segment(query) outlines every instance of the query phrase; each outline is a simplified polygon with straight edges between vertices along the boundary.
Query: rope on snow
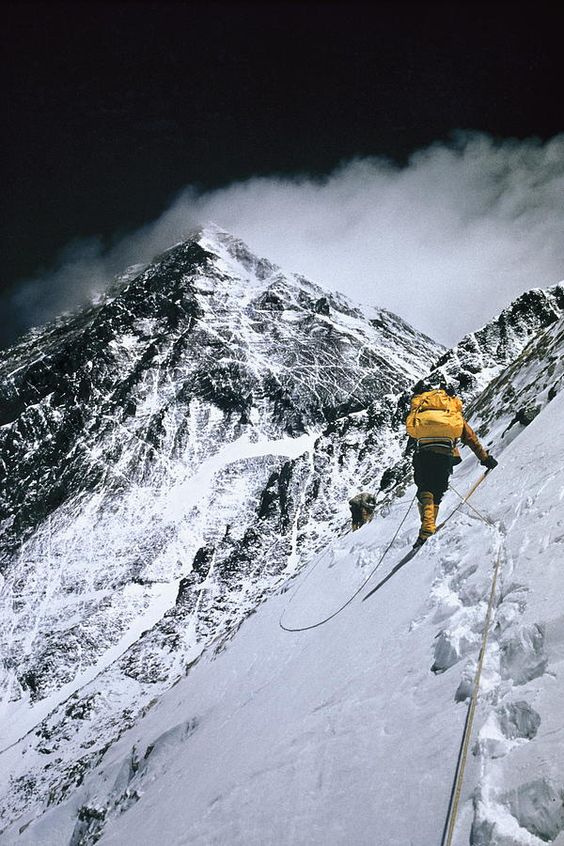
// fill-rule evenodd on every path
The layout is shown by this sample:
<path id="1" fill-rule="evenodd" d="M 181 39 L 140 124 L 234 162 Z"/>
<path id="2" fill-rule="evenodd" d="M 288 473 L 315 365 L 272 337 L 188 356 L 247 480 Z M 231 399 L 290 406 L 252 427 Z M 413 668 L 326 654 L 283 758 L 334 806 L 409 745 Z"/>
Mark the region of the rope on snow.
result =
<path id="1" fill-rule="evenodd" d="M 330 615 L 317 623 L 302 627 L 288 627 L 283 624 L 283 618 L 285 612 L 292 602 L 299 590 L 320 562 L 321 558 L 314 566 L 300 585 L 296 588 L 287 605 L 280 617 L 279 622 L 280 627 L 285 631 L 290 632 L 296 632 L 310 630 L 320 626 L 324 624 L 335 617 L 349 605 L 363 589 L 373 575 L 378 569 L 392 546 L 408 515 L 417 495 L 414 495 L 405 514 L 395 532 L 390 542 L 384 551 L 377 564 L 355 592 L 343 605 Z"/>
<path id="2" fill-rule="evenodd" d="M 279 620 L 279 625 L 284 631 L 291 632 L 298 632 L 310 630 L 325 624 L 335 617 L 349 605 L 363 589 L 378 569 L 392 546 L 407 517 L 416 498 L 416 493 L 411 501 L 407 510 L 390 542 L 384 551 L 377 564 L 360 586 L 345 603 L 329 616 L 314 624 L 302 627 L 288 627 L 283 623 L 283 619 L 285 612 L 292 602 L 297 593 L 322 560 L 321 558 L 309 572 L 301 584 L 297 586 Z M 453 489 L 454 492 L 461 498 L 461 502 L 457 505 L 437 527 L 437 530 L 443 527 L 451 518 L 469 499 L 484 480 L 490 471 L 486 470 L 473 485 L 464 498 Z"/>

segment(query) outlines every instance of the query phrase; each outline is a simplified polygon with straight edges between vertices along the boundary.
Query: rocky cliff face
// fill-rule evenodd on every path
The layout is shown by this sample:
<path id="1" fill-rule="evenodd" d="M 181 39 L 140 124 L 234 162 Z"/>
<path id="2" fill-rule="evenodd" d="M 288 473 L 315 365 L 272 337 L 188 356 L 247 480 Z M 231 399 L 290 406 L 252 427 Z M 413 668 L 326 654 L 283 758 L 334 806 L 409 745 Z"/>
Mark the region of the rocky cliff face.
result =
<path id="1" fill-rule="evenodd" d="M 39 756 L 37 769 L 24 767 L 5 801 L 11 813 L 21 809 L 29 799 L 59 798 L 159 693 L 171 685 L 212 640 L 218 645 L 274 589 L 348 522 L 347 497 L 364 485 L 375 486 L 398 443 L 390 425 L 398 395 L 424 373 L 442 349 L 387 311 L 362 308 L 250 253 L 245 245 L 220 230 L 207 229 L 167 252 L 143 271 L 118 284 L 101 303 L 29 336 L 5 354 L 0 361 L 2 422 L 0 445 L 6 483 L 2 490 L 2 749 L 25 738 Z"/>

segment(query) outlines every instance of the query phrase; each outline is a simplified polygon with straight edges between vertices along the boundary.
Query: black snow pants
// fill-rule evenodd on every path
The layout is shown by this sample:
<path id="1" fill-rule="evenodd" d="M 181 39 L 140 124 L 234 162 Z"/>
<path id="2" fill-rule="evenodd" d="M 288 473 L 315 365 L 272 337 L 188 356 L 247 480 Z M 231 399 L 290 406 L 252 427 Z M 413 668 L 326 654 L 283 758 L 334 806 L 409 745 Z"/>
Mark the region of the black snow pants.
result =
<path id="1" fill-rule="evenodd" d="M 423 491 L 430 491 L 433 495 L 434 504 L 438 505 L 447 489 L 453 466 L 452 459 L 450 455 L 433 452 L 429 450 L 424 450 L 416 453 L 413 458 L 414 476 L 418 496 Z"/>

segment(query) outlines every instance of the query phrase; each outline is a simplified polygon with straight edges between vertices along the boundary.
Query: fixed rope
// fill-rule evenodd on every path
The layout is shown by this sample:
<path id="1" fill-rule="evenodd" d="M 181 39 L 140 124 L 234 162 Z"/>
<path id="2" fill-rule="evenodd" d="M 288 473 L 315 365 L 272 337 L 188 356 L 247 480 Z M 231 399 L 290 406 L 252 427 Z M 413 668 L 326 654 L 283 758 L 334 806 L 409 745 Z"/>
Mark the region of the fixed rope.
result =
<path id="1" fill-rule="evenodd" d="M 475 492 L 479 486 L 486 478 L 490 471 L 486 470 L 477 480 L 472 486 L 465 496 L 460 495 L 450 484 L 449 488 L 458 495 L 461 501 L 436 528 L 438 530 L 442 528 L 451 518 L 455 514 L 461 509 L 463 505 L 468 503 L 468 501 Z"/>
<path id="2" fill-rule="evenodd" d="M 321 561 L 321 558 L 308 573 L 305 578 L 293 593 L 286 607 L 279 618 L 279 625 L 284 631 L 291 632 L 298 632 L 310 630 L 325 624 L 335 617 L 349 605 L 364 588 L 368 582 L 381 565 L 383 561 L 396 539 L 407 517 L 416 498 L 416 493 L 410 503 L 408 508 L 395 533 L 373 570 L 369 574 L 360 586 L 346 602 L 330 615 L 314 624 L 301 627 L 292 627 L 286 626 L 283 622 L 283 618 L 287 609 L 291 604 L 297 593 L 302 587 Z M 489 472 L 487 469 L 476 481 L 464 497 L 453 490 L 462 500 L 447 516 L 437 527 L 437 530 L 441 528 L 459 511 L 463 504 L 467 503 L 478 487 L 485 479 Z"/>
<path id="3" fill-rule="evenodd" d="M 498 578 L 502 557 L 502 547 L 499 543 L 495 564 L 493 571 L 492 582 L 486 614 L 479 656 L 473 682 L 472 692 L 465 721 L 461 743 L 459 750 L 446 818 L 441 841 L 441 846 L 451 846 L 457 819 L 468 752 L 473 729 L 474 718 L 477 706 L 482 671 L 488 642 L 497 587 Z M 480 515 L 481 519 L 495 527 L 493 523 L 482 515 Z"/>
<path id="4" fill-rule="evenodd" d="M 392 546 L 406 520 L 417 495 L 414 495 L 405 514 L 397 528 L 391 540 L 376 565 L 352 596 L 340 607 L 330 615 L 314 624 L 302 627 L 289 627 L 283 624 L 284 613 L 290 605 L 298 592 L 317 565 L 310 571 L 302 583 L 298 586 L 290 599 L 286 608 L 282 613 L 279 620 L 279 625 L 284 631 L 291 632 L 297 632 L 310 630 L 318 627 L 326 623 L 335 617 L 349 605 L 364 588 L 370 579 L 378 569 Z"/>
<path id="5" fill-rule="evenodd" d="M 492 520 L 483 514 L 472 504 L 467 501 L 469 497 L 464 497 L 451 485 L 449 485 L 449 489 L 453 491 L 457 495 L 461 501 L 461 505 L 466 503 L 470 509 L 475 513 L 477 517 L 490 526 L 495 526 Z"/>

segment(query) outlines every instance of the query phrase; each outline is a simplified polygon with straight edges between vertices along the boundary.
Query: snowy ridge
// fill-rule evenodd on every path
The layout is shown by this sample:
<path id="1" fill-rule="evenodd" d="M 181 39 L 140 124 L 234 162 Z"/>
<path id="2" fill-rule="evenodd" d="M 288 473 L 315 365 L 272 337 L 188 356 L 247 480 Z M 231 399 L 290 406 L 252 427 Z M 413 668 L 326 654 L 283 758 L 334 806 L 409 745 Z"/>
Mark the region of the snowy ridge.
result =
<path id="1" fill-rule="evenodd" d="M 564 317 L 531 339 L 512 364 L 490 383 L 472 409 L 481 435 L 508 443 L 519 434 L 562 389 L 564 377 L 564 359 L 562 353 L 564 346 Z M 500 395 L 503 402 L 503 407 L 500 411 Z"/>
<path id="2" fill-rule="evenodd" d="M 443 355 L 434 365 L 433 373 L 454 381 L 460 394 L 465 400 L 473 399 L 507 367 L 512 364 L 539 332 L 557 322 L 564 313 L 564 282 L 545 289 L 534 288 L 521 295 L 495 318 L 475 333 L 468 334 L 454 347 Z"/>

